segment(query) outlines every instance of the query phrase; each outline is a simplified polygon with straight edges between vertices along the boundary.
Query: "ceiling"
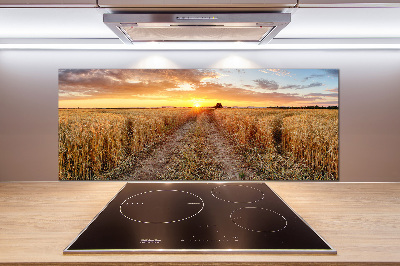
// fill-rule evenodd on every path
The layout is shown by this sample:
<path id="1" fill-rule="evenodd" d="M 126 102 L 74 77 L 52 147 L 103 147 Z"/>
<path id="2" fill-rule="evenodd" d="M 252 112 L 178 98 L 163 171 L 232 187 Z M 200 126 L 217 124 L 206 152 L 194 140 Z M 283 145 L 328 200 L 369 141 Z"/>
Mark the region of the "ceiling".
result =
<path id="1" fill-rule="evenodd" d="M 400 7 L 388 8 L 375 7 L 369 8 L 307 8 L 291 8 L 292 20 L 290 24 L 277 35 L 272 43 L 305 42 L 312 42 L 336 43 L 340 40 L 346 43 L 360 43 L 362 39 L 364 43 L 390 43 L 400 44 Z M 65 8 L 7 8 L 0 8 L 0 45 L 46 43 L 79 43 L 83 40 L 87 43 L 119 44 L 121 43 L 114 33 L 103 23 L 103 13 L 109 11 L 104 8 L 83 7 Z"/>

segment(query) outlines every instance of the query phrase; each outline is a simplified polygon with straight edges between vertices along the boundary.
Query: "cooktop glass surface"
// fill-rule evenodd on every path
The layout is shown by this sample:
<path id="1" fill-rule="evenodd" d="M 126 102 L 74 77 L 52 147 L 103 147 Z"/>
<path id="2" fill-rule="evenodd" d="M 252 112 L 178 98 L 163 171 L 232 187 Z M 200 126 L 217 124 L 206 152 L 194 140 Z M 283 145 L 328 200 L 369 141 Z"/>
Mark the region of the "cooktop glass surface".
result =
<path id="1" fill-rule="evenodd" d="M 227 183 L 204 183 L 148 182 L 146 183 L 127 183 L 122 189 L 64 251 L 64 253 L 149 252 L 259 252 L 282 253 L 324 253 L 337 254 L 326 242 L 276 194 L 264 183 L 253 182 Z"/>

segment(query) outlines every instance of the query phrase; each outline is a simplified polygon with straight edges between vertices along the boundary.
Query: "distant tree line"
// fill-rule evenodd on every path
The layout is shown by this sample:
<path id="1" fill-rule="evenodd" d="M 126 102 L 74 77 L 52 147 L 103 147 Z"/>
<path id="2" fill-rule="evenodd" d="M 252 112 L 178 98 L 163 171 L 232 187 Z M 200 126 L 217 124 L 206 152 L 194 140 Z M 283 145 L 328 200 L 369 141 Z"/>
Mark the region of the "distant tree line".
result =
<path id="1" fill-rule="evenodd" d="M 327 106 L 327 107 L 315 105 L 316 106 L 312 106 L 296 107 L 280 107 L 278 108 L 293 109 L 338 109 L 338 106 Z"/>
<path id="2" fill-rule="evenodd" d="M 254 108 L 258 108 L 283 109 L 338 109 L 338 106 L 322 106 L 314 105 L 316 106 L 311 106 L 293 107 L 289 106 L 283 107 L 284 106 L 268 107 L 241 107 L 243 108 L 247 108 L 251 109 Z M 221 103 L 217 103 L 213 108 L 223 108 L 222 104 Z M 228 108 L 232 108 L 232 107 L 225 107 Z M 233 108 L 237 108 L 238 107 L 234 107 Z"/>

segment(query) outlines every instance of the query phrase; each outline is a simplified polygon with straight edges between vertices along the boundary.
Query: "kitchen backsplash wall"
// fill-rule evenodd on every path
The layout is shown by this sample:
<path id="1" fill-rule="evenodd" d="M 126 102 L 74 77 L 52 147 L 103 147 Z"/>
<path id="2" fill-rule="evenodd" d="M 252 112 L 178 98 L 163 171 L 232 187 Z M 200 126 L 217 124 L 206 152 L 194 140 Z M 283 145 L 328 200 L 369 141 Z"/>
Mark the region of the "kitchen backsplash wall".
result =
<path id="1" fill-rule="evenodd" d="M 400 122 L 397 111 L 400 107 L 400 50 L 313 50 L 219 51 L 122 51 L 0 50 L 0 181 L 58 181 L 58 69 L 161 69 L 258 68 L 286 68 L 339 69 L 340 73 L 339 86 L 340 90 L 339 133 L 339 170 L 340 182 L 362 181 L 367 182 L 371 181 L 378 182 L 400 181 L 399 147 L 400 139 Z"/>

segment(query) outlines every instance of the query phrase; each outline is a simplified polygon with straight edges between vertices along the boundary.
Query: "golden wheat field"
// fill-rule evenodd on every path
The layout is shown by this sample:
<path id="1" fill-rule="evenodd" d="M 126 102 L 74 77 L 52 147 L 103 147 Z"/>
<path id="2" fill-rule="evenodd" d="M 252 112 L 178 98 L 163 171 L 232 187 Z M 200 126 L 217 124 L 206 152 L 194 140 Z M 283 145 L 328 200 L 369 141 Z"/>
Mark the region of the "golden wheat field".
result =
<path id="1" fill-rule="evenodd" d="M 169 134 L 178 128 L 194 116 L 194 112 L 188 109 L 71 109 L 59 109 L 59 178 L 67 180 L 73 179 L 84 180 L 90 180 L 97 179 L 119 165 L 129 158 L 138 154 L 147 148 L 161 141 Z"/>
<path id="2" fill-rule="evenodd" d="M 253 179 L 264 180 L 280 180 L 284 179 L 299 180 L 336 180 L 338 176 L 338 110 L 317 109 L 313 110 L 303 109 L 232 109 L 228 108 L 207 110 L 207 123 L 201 113 L 206 109 L 188 108 L 161 108 L 159 109 L 59 109 L 59 178 L 63 180 L 102 180 L 117 179 L 116 170 L 129 164 L 129 169 L 135 169 L 135 162 L 151 155 L 152 151 L 164 143 L 166 138 L 189 123 L 194 125 L 189 137 L 182 137 L 186 150 L 182 151 L 186 163 L 172 161 L 171 165 L 176 165 L 177 169 L 167 169 L 159 175 L 177 174 L 179 178 L 185 179 L 186 168 L 192 172 L 197 171 L 196 179 L 201 179 L 201 174 L 218 172 L 219 163 L 213 160 L 212 150 L 207 149 L 205 140 L 211 123 L 217 127 L 220 135 L 228 141 L 246 166 L 257 174 Z M 206 166 L 211 171 L 199 169 Z M 211 178 L 219 178 L 218 173 Z M 211 179 L 204 175 L 204 179 Z"/>
<path id="3" fill-rule="evenodd" d="M 250 166 L 254 168 L 262 179 L 288 179 L 301 180 L 305 179 L 316 180 L 338 180 L 338 110 L 321 109 L 220 109 L 215 111 L 215 118 L 222 131 L 237 144 L 238 149 L 245 155 Z"/>

